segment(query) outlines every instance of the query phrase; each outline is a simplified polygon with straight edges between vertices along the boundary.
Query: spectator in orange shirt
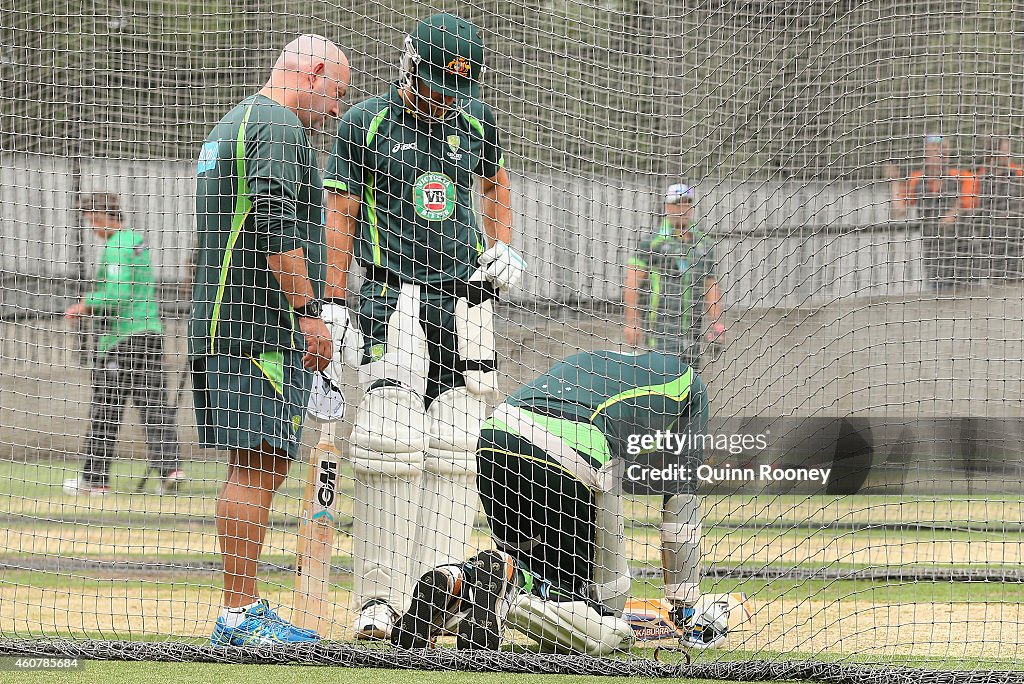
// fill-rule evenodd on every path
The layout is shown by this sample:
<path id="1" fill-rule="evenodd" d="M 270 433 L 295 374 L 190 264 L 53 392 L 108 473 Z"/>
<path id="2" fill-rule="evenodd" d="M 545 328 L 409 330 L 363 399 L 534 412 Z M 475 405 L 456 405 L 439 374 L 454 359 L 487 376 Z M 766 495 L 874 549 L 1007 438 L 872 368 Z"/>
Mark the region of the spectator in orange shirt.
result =
<path id="1" fill-rule="evenodd" d="M 906 218 L 909 207 L 914 207 L 921 226 L 924 243 L 923 254 L 925 277 L 932 287 L 939 290 L 951 287 L 959 280 L 966 280 L 969 264 L 958 264 L 957 227 L 962 213 L 971 208 L 973 175 L 951 167 L 948 162 L 949 145 L 946 139 L 939 135 L 929 135 L 925 137 L 923 167 L 912 172 L 908 178 L 901 178 L 893 166 L 888 169 L 892 190 L 892 214 L 895 219 Z"/>
<path id="2" fill-rule="evenodd" d="M 1002 136 L 994 136 L 988 141 L 985 158 L 985 165 L 977 170 L 977 191 L 972 214 L 973 234 L 978 244 L 978 270 L 980 276 L 998 280 L 1024 280 L 1024 169 L 1012 162 L 1012 144 L 1009 138 Z"/>

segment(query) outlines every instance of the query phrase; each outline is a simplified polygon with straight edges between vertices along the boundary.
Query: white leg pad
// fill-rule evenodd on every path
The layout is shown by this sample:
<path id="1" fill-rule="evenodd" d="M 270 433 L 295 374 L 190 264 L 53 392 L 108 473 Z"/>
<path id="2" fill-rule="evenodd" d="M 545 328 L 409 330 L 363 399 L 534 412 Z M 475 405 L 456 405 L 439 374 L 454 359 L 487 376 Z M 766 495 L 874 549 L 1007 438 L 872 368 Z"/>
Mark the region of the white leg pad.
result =
<path id="1" fill-rule="evenodd" d="M 661 528 L 662 546 L 662 559 L 665 597 L 671 601 L 691 605 L 695 603 L 700 596 L 699 583 L 701 573 L 702 555 L 701 543 L 702 537 L 701 508 L 699 496 L 691 494 L 680 494 L 670 498 L 663 506 L 663 520 Z"/>
<path id="2" fill-rule="evenodd" d="M 467 362 L 496 363 L 496 348 L 493 318 L 493 301 L 489 299 L 473 307 L 466 299 L 461 298 L 456 301 L 455 310 L 456 330 L 460 357 Z M 499 396 L 498 375 L 495 370 L 467 370 L 463 374 L 469 392 L 485 399 L 497 400 Z"/>
<path id="3" fill-rule="evenodd" d="M 565 652 L 580 653 L 592 656 L 604 656 L 631 646 L 634 641 L 633 631 L 629 625 L 619 617 L 602 616 L 585 602 L 559 602 L 547 601 L 528 593 L 517 598 L 508 614 L 506 624 L 535 640 L 542 646 Z"/>
<path id="4" fill-rule="evenodd" d="M 353 531 L 354 582 L 353 601 L 357 609 L 370 599 L 384 599 L 397 611 L 402 611 L 407 601 L 409 559 L 425 449 L 427 445 L 427 420 L 420 396 L 398 386 L 372 389 L 365 395 L 356 416 L 352 437 L 352 463 L 354 472 Z"/>
<path id="5" fill-rule="evenodd" d="M 595 547 L 594 598 L 612 610 L 618 615 L 622 614 L 631 586 L 631 576 L 626 555 L 624 509 L 622 496 L 613 492 L 597 492 L 595 496 Z"/>
<path id="6" fill-rule="evenodd" d="M 422 397 L 425 393 L 429 366 L 429 358 L 425 333 L 420 322 L 420 285 L 402 284 L 395 310 L 388 319 L 386 342 L 383 355 L 360 367 L 359 374 L 360 383 L 364 388 L 379 380 L 395 381 Z"/>
<path id="7" fill-rule="evenodd" d="M 476 485 L 476 465 L 475 450 L 481 424 L 486 418 L 487 406 L 481 399 L 460 388 L 443 393 L 431 405 L 428 411 L 431 429 L 420 488 L 415 548 L 416 575 L 436 566 L 462 562 L 474 552 L 470 542 L 475 518 L 479 508 L 479 496 Z"/>

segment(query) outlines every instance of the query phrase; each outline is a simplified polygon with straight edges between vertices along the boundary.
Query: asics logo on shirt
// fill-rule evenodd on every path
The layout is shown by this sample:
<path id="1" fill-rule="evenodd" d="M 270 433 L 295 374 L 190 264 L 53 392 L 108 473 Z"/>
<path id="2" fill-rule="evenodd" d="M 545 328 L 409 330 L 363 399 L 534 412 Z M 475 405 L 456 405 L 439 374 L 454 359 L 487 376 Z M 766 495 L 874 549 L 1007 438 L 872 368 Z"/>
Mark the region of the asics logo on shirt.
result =
<path id="1" fill-rule="evenodd" d="M 390 153 L 394 154 L 401 151 L 410 150 L 414 150 L 417 148 L 417 144 L 414 142 L 412 143 L 403 143 L 395 144 L 392 148 Z"/>

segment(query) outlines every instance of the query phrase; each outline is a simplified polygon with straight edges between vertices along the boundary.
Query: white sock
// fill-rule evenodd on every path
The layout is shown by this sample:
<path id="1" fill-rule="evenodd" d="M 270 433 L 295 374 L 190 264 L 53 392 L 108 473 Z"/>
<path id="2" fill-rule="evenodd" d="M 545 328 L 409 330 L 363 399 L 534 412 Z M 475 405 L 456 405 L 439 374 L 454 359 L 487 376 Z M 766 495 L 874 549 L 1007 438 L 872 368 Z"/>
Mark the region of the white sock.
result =
<path id="1" fill-rule="evenodd" d="M 248 610 L 258 605 L 258 600 L 254 603 L 236 608 L 223 608 L 221 616 L 224 620 L 228 628 L 235 628 L 244 621 L 246 614 Z"/>

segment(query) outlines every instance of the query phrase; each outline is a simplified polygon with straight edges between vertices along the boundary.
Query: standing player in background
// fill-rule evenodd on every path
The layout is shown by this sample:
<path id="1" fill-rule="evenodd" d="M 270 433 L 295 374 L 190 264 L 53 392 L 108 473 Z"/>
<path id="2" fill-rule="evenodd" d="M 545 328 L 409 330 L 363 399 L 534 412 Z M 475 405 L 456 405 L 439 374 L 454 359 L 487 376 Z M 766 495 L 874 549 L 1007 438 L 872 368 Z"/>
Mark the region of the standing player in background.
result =
<path id="1" fill-rule="evenodd" d="M 891 183 L 892 206 L 891 211 L 892 218 L 899 220 L 906 218 L 909 207 L 916 207 L 923 237 L 923 256 L 925 276 L 932 289 L 941 290 L 952 287 L 969 269 L 966 263 L 957 264 L 957 225 L 962 212 L 970 208 L 972 203 L 973 174 L 955 169 L 948 164 L 949 144 L 942 135 L 927 135 L 924 144 L 924 166 L 912 172 L 908 178 L 900 178 L 898 170 L 891 166 L 886 169 Z M 965 254 L 963 261 L 969 261 Z"/>
<path id="2" fill-rule="evenodd" d="M 89 431 L 84 448 L 87 457 L 80 476 L 63 482 L 65 494 L 103 495 L 110 491 L 110 466 L 127 399 L 131 398 L 139 410 L 150 455 L 150 467 L 161 476 L 158 493 L 173 492 L 184 476 L 179 463 L 179 447 L 172 411 L 168 404 L 163 355 L 163 343 L 150 250 L 140 235 L 124 226 L 121 207 L 117 196 L 109 193 L 97 193 L 83 196 L 78 205 L 86 222 L 104 245 L 97 275 L 98 287 L 64 313 L 71 322 L 83 316 L 95 316 L 100 336 L 92 376 L 92 400 Z"/>
<path id="3" fill-rule="evenodd" d="M 478 502 L 473 451 L 490 396 L 496 393 L 496 365 L 491 298 L 520 279 L 526 265 L 511 246 L 511 189 L 492 109 L 478 99 L 485 50 L 475 25 L 451 14 L 436 14 L 421 22 L 406 39 L 398 81 L 386 92 L 352 107 L 343 118 L 325 179 L 328 196 L 328 227 L 340 255 L 353 241 L 356 260 L 367 274 L 360 293 L 359 318 L 366 345 L 359 380 L 366 393 L 358 408 L 351 440 L 355 485 L 353 514 L 355 631 L 357 638 L 386 638 L 407 600 L 410 579 L 426 568 L 465 558 Z M 327 293 L 339 299 L 335 309 L 342 318 L 342 290 Z M 347 271 L 348 260 L 337 264 L 339 271 Z"/>
<path id="4" fill-rule="evenodd" d="M 619 478 L 630 441 L 659 431 L 698 435 L 706 434 L 708 407 L 705 386 L 695 371 L 675 356 L 652 352 L 637 355 L 598 351 L 572 355 L 511 395 L 484 424 L 477 447 L 478 485 L 497 551 L 484 551 L 466 562 L 443 565 L 423 575 L 414 589 L 413 603 L 396 628 L 392 642 L 406 648 L 425 648 L 443 628 L 458 622 L 458 647 L 496 649 L 501 645 L 504 624 L 560 651 L 604 655 L 632 644 L 633 630 L 621 617 L 631 585 L 624 533 L 624 514 Z M 694 484 L 686 480 L 663 498 L 662 542 L 665 595 L 685 645 L 702 649 L 724 640 L 729 616 L 716 604 L 696 616 L 701 562 L 701 512 Z M 703 461 L 700 447 L 669 458 L 692 472 Z"/>
<path id="5" fill-rule="evenodd" d="M 985 163 L 977 172 L 977 194 L 971 215 L 973 227 L 972 237 L 978 245 L 977 252 L 979 256 L 974 270 L 978 278 L 990 278 L 994 280 L 1024 280 L 1024 180 L 1024 170 L 1011 159 L 1011 139 L 1001 136 L 993 136 L 987 142 L 985 153 Z"/>
<path id="6" fill-rule="evenodd" d="M 198 162 L 197 219 L 198 252 L 189 325 L 189 347 L 195 408 L 201 446 L 229 451 L 228 475 L 216 506 L 217 533 L 223 559 L 224 607 L 210 642 L 215 646 L 238 646 L 317 641 L 317 635 L 284 622 L 259 598 L 256 574 L 271 503 L 297 454 L 313 373 L 325 369 L 334 354 L 330 332 L 320 317 L 326 267 L 322 179 L 306 132 L 340 111 L 340 100 L 349 86 L 349 62 L 339 48 L 322 36 L 303 35 L 285 46 L 263 90 L 237 104 L 212 130 L 202 148 Z"/>
<path id="7" fill-rule="evenodd" d="M 694 188 L 681 184 L 669 186 L 666 194 L 664 216 L 654 235 L 644 240 L 628 266 L 624 295 L 627 343 L 668 353 L 681 355 L 687 364 L 697 368 L 700 359 L 702 332 L 706 327 L 705 339 L 712 344 L 723 344 L 726 330 L 720 321 L 721 313 L 720 292 L 715 273 L 716 266 L 711 238 L 693 225 Z"/>

